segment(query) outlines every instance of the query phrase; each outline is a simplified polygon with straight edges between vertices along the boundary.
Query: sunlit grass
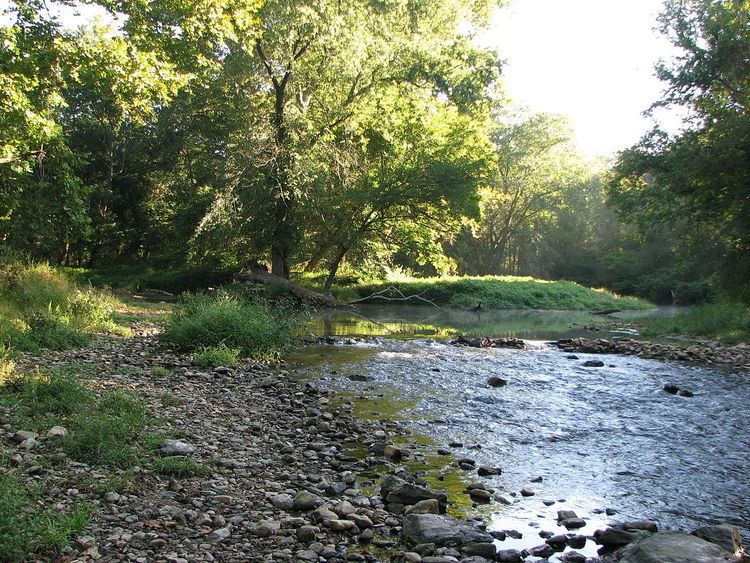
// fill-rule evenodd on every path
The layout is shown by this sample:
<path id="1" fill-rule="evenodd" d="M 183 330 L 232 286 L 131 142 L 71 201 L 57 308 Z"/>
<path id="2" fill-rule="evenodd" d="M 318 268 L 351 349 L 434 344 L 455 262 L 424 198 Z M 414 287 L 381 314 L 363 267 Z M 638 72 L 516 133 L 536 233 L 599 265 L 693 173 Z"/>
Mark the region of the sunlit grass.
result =
<path id="1" fill-rule="evenodd" d="M 720 302 L 693 307 L 686 311 L 671 318 L 661 318 L 648 321 L 642 333 L 646 337 L 668 334 L 701 337 L 715 339 L 730 344 L 742 342 L 750 342 L 750 307 L 741 303 Z"/>

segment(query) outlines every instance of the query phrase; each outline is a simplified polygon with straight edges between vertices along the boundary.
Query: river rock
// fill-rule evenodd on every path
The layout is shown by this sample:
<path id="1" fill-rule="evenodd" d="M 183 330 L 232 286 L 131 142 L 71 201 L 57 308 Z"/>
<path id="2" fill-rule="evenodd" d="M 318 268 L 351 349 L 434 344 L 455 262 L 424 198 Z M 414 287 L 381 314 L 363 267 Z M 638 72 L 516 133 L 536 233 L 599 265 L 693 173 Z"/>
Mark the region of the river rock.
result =
<path id="1" fill-rule="evenodd" d="M 428 499 L 419 502 L 413 505 L 406 509 L 405 514 L 440 514 L 439 502 L 435 499 Z"/>
<path id="2" fill-rule="evenodd" d="M 587 360 L 581 365 L 584 367 L 604 367 L 604 362 L 599 360 Z"/>
<path id="3" fill-rule="evenodd" d="M 570 518 L 560 521 L 561 525 L 568 529 L 576 529 L 580 528 L 585 527 L 586 523 L 584 519 L 580 518 Z"/>
<path id="4" fill-rule="evenodd" d="M 429 514 L 411 514 L 405 518 L 403 522 L 402 537 L 414 544 L 434 543 L 436 545 L 443 545 L 450 543 L 462 546 L 474 543 L 492 543 L 493 539 L 491 535 L 481 531 L 471 524 L 448 516 Z"/>
<path id="5" fill-rule="evenodd" d="M 655 522 L 643 520 L 639 520 L 637 521 L 628 521 L 622 524 L 622 528 L 629 531 L 644 531 L 654 533 L 658 531 L 658 526 Z"/>
<path id="6" fill-rule="evenodd" d="M 283 493 L 281 494 L 277 494 L 270 498 L 272 504 L 279 509 L 287 511 L 292 509 L 294 506 L 294 502 L 291 496 L 287 494 Z"/>
<path id="7" fill-rule="evenodd" d="M 442 511 L 447 503 L 447 498 L 445 494 L 433 491 L 421 486 L 409 483 L 397 477 L 391 476 L 384 480 L 381 486 L 381 494 L 384 500 L 390 504 L 413 505 L 423 500 L 433 499 L 437 500 Z"/>
<path id="8" fill-rule="evenodd" d="M 68 433 L 67 429 L 61 426 L 56 425 L 51 427 L 47 432 L 47 436 L 52 438 L 65 437 Z"/>
<path id="9" fill-rule="evenodd" d="M 469 544 L 462 548 L 461 551 L 465 556 L 472 557 L 476 556 L 491 560 L 495 558 L 497 549 L 493 543 L 483 542 L 485 543 L 475 543 Z"/>
<path id="10" fill-rule="evenodd" d="M 35 432 L 23 430 L 18 430 L 13 434 L 11 438 L 13 442 L 17 444 L 21 444 L 27 440 L 35 440 L 39 435 Z"/>
<path id="11" fill-rule="evenodd" d="M 497 467 L 493 467 L 482 465 L 477 468 L 477 474 L 480 476 L 490 476 L 499 475 L 502 473 L 502 469 Z"/>
<path id="12" fill-rule="evenodd" d="M 496 376 L 491 376 L 493 377 L 488 378 L 487 383 L 490 387 L 496 388 L 505 386 L 508 383 L 507 380 Z"/>
<path id="13" fill-rule="evenodd" d="M 183 441 L 170 439 L 166 439 L 160 444 L 159 451 L 161 455 L 166 457 L 171 456 L 186 456 L 194 454 L 197 449 L 192 445 Z"/>
<path id="14" fill-rule="evenodd" d="M 613 528 L 609 528 L 603 531 L 597 531 L 594 536 L 597 543 L 609 549 L 618 549 L 635 541 L 641 536 L 621 529 Z"/>
<path id="15" fill-rule="evenodd" d="M 737 553 L 742 547 L 742 540 L 740 532 L 738 528 L 734 526 L 724 524 L 722 525 L 707 526 L 699 528 L 691 533 L 704 540 L 719 546 L 731 553 Z"/>
<path id="16" fill-rule="evenodd" d="M 677 394 L 679 390 L 679 387 L 675 385 L 671 384 L 664 384 L 663 389 L 666 392 L 672 394 Z"/>
<path id="17" fill-rule="evenodd" d="M 678 532 L 659 532 L 626 547 L 620 558 L 620 563 L 718 563 L 726 561 L 734 561 L 733 555 L 719 546 L 692 535 Z"/>
<path id="18" fill-rule="evenodd" d="M 535 493 L 532 489 L 528 488 L 522 488 L 520 492 L 522 496 L 527 497 L 536 495 L 535 494 Z"/>
<path id="19" fill-rule="evenodd" d="M 471 499 L 476 501 L 485 503 L 491 501 L 491 493 L 486 490 L 476 488 L 469 491 L 469 495 Z"/>
<path id="20" fill-rule="evenodd" d="M 323 503 L 323 500 L 317 495 L 305 490 L 301 490 L 293 499 L 293 508 L 300 511 L 304 511 L 311 510 L 317 507 L 318 505 Z"/>
<path id="21" fill-rule="evenodd" d="M 502 563 L 520 563 L 524 560 L 521 552 L 515 549 L 507 549 L 505 550 L 499 550 L 496 555 L 496 560 Z"/>
<path id="22" fill-rule="evenodd" d="M 531 548 L 528 550 L 530 555 L 534 557 L 547 558 L 555 553 L 553 547 L 545 543 Z"/>

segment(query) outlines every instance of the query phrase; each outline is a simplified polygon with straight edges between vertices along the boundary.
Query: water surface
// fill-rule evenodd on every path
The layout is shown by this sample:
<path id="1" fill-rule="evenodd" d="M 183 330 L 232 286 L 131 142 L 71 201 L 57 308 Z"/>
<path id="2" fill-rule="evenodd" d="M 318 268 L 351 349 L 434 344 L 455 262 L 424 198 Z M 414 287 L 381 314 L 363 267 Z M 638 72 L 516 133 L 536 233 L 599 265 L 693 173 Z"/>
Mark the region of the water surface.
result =
<path id="1" fill-rule="evenodd" d="M 414 433 L 430 437 L 436 448 L 457 440 L 465 445 L 454 454 L 504 469 L 501 476 L 482 479 L 512 504 L 495 503 L 482 509 L 492 523 L 491 528 L 521 531 L 523 538 L 499 543 L 499 548 L 527 548 L 543 543 L 539 531 L 566 532 L 556 524 L 557 509 L 573 509 L 590 524 L 579 533 L 588 534 L 613 522 L 645 518 L 658 522 L 661 528 L 693 529 L 701 525 L 727 522 L 739 526 L 746 537 L 750 534 L 750 406 L 750 382 L 748 374 L 679 363 L 610 355 L 576 354 L 577 359 L 546 345 L 543 339 L 592 333 L 582 327 L 604 322 L 584 313 L 531 312 L 486 314 L 478 323 L 469 312 L 449 312 L 435 317 L 433 310 L 418 307 L 408 310 L 366 309 L 367 322 L 350 314 L 320 322 L 328 334 L 373 334 L 379 326 L 381 337 L 347 345 L 315 347 L 300 355 L 298 362 L 302 373 L 332 388 L 370 398 L 368 407 L 391 415 L 395 412 Z M 445 336 L 456 332 L 532 338 L 530 351 L 460 348 L 448 345 Z M 695 391 L 694 398 L 677 397 L 661 390 L 666 382 Z M 507 379 L 507 386 L 493 389 L 485 383 L 491 375 Z M 584 368 L 586 359 L 602 359 L 605 368 Z M 590 541 L 580 552 L 595 556 L 596 546 Z M 525 486 L 537 493 L 525 498 L 517 494 Z M 617 334 L 609 327 L 596 332 L 594 336 Z M 602 513 L 606 507 L 618 511 L 613 517 Z M 349 376 L 362 376 L 369 381 L 353 381 Z"/>

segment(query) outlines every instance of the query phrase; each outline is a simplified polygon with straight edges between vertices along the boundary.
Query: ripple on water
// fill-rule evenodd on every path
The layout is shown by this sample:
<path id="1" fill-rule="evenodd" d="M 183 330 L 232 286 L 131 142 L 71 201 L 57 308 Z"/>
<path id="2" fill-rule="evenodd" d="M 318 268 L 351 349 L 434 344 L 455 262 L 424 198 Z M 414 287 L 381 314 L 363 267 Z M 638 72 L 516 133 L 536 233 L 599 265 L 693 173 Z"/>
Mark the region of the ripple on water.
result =
<path id="1" fill-rule="evenodd" d="M 456 449 L 456 454 L 476 459 L 477 463 L 503 467 L 503 473 L 485 481 L 513 503 L 507 506 L 494 503 L 489 511 L 493 529 L 519 529 L 524 538 L 502 542 L 502 548 L 529 547 L 543 543 L 538 531 L 565 532 L 556 525 L 556 510 L 572 509 L 590 522 L 583 534 L 612 522 L 633 519 L 652 519 L 663 528 L 691 529 L 704 524 L 726 522 L 739 526 L 748 538 L 750 517 L 750 474 L 746 457 L 750 447 L 750 382 L 746 374 L 632 357 L 579 354 L 578 360 L 538 343 L 529 351 L 450 347 L 437 340 L 380 340 L 376 350 L 339 361 L 346 347 L 327 347 L 309 375 L 314 376 L 324 364 L 336 365 L 336 378 L 327 382 L 336 388 L 366 394 L 374 388 L 403 397 L 409 406 L 401 413 L 408 425 L 444 445 L 451 441 L 482 445 L 481 450 Z M 695 398 L 682 398 L 661 391 L 666 382 L 695 391 Z M 487 378 L 494 375 L 508 380 L 507 386 L 493 389 L 486 385 Z M 538 493 L 527 498 L 509 496 L 528 485 Z M 363 384 L 346 379 L 351 372 L 370 376 L 372 380 Z M 602 359 L 604 368 L 582 368 L 586 359 Z M 609 507 L 617 510 L 616 517 L 602 517 L 593 511 Z M 567 499 L 547 508 L 542 499 Z M 539 475 L 544 481 L 531 485 L 530 480 Z M 589 545 L 578 552 L 593 554 Z"/>

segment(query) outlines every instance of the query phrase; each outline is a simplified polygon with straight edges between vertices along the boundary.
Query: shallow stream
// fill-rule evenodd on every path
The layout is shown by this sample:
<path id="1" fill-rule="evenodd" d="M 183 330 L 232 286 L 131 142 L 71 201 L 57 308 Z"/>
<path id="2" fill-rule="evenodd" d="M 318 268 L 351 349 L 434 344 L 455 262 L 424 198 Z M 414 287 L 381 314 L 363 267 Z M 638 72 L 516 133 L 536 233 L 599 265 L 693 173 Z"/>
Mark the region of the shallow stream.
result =
<path id="1" fill-rule="evenodd" d="M 499 549 L 528 548 L 544 543 L 538 532 L 566 533 L 556 522 L 557 509 L 573 510 L 589 524 L 577 532 L 585 535 L 616 521 L 647 519 L 657 521 L 661 528 L 691 529 L 708 523 L 730 523 L 741 527 L 747 541 L 750 531 L 750 380 L 746 372 L 613 355 L 579 354 L 576 360 L 544 343 L 565 336 L 611 337 L 623 331 L 612 332 L 606 321 L 590 314 L 535 311 L 484 313 L 459 312 L 443 313 L 420 307 L 365 307 L 350 313 L 342 312 L 315 322 L 312 331 L 319 335 L 379 336 L 342 345 L 308 347 L 295 360 L 300 373 L 329 387 L 364 398 L 370 410 L 402 421 L 416 435 L 426 436 L 433 445 L 452 450 L 456 456 L 473 458 L 477 464 L 502 467 L 502 475 L 481 479 L 511 504 L 494 503 L 481 508 L 495 530 L 517 530 L 523 537 L 500 542 Z M 530 341 L 530 350 L 459 348 L 447 344 L 448 336 L 456 333 L 522 337 Z M 665 382 L 695 391 L 692 398 L 679 397 L 662 391 Z M 508 380 L 506 387 L 492 388 L 485 383 L 491 375 Z M 602 359 L 604 368 L 582 367 L 586 359 Z M 591 541 L 580 552 L 594 557 L 597 546 Z M 522 497 L 519 493 L 524 486 L 536 491 L 534 496 Z M 453 441 L 465 444 L 463 448 L 446 448 Z M 603 510 L 610 508 L 617 512 L 609 517 Z"/>

